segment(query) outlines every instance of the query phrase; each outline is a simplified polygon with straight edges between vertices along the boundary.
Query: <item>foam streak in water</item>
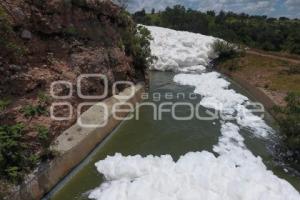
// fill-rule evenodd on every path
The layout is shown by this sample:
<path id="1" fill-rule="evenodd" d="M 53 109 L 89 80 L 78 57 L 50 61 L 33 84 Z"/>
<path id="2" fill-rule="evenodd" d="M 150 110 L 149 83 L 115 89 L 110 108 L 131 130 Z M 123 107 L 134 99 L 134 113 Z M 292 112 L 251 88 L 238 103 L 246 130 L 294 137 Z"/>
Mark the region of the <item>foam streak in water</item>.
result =
<path id="1" fill-rule="evenodd" d="M 195 87 L 194 92 L 202 96 L 201 105 L 207 108 L 221 109 L 217 105 L 221 105 L 226 114 L 235 118 L 236 124 L 230 122 L 222 121 L 221 135 L 218 144 L 214 146 L 213 150 L 218 156 L 206 151 L 200 152 L 192 152 L 182 156 L 176 163 L 170 155 L 156 157 L 152 156 L 142 157 L 138 155 L 125 157 L 119 154 L 96 163 L 97 170 L 106 177 L 106 182 L 89 194 L 89 198 L 99 200 L 300 200 L 300 195 L 288 182 L 279 178 L 266 168 L 260 157 L 256 157 L 248 150 L 240 133 L 240 128 L 248 128 L 256 137 L 267 137 L 273 130 L 265 123 L 263 119 L 251 113 L 245 106 L 249 99 L 229 88 L 230 83 L 221 77 L 220 73 L 212 72 L 201 74 L 179 74 L 175 76 L 174 81 L 182 85 L 187 85 Z M 154 68 L 158 70 L 167 70 L 184 71 L 203 70 L 203 66 L 193 67 L 199 65 L 206 66 L 213 55 L 211 47 L 214 38 L 205 36 L 155 27 L 148 27 L 154 38 L 151 47 L 158 60 Z"/>

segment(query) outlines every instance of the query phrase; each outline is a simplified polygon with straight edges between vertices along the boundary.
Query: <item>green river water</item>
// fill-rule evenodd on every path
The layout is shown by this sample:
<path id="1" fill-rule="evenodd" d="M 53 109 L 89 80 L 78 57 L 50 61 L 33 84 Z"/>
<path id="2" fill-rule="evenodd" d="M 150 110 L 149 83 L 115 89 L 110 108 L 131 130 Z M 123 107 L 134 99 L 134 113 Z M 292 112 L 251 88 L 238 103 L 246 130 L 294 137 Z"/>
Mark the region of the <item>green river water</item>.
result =
<path id="1" fill-rule="evenodd" d="M 219 121 L 200 121 L 196 118 L 188 121 L 175 121 L 170 114 L 164 114 L 162 120 L 158 121 L 153 119 L 153 110 L 149 107 L 144 107 L 141 111 L 139 120 L 124 121 L 109 137 L 96 148 L 92 154 L 54 189 L 45 199 L 60 200 L 83 200 L 87 199 L 88 192 L 97 187 L 104 181 L 102 175 L 98 173 L 94 165 L 97 161 L 105 159 L 109 155 L 113 155 L 120 152 L 124 155 L 134 155 L 138 154 L 145 156 L 150 154 L 155 155 L 161 155 L 170 154 L 176 160 L 187 152 L 200 151 L 206 150 L 212 152 L 213 145 L 217 145 L 221 126 Z M 194 91 L 192 87 L 176 85 L 173 81 L 174 73 L 164 72 L 151 72 L 150 77 L 150 96 L 155 93 L 156 95 L 148 101 L 154 101 L 158 103 L 166 101 L 166 94 L 173 93 L 175 97 L 177 93 L 185 93 L 187 98 L 183 99 L 182 95 L 178 98 L 174 98 L 171 102 L 191 102 L 195 104 L 199 103 L 200 98 L 192 100 L 187 97 Z M 267 147 L 271 145 L 269 141 L 264 141 L 254 137 L 246 130 L 242 130 L 246 145 L 254 154 L 262 157 L 266 166 L 278 176 L 287 180 L 300 192 L 300 183 L 299 178 L 288 174 L 278 165 L 274 162 L 272 155 Z M 247 92 L 234 83 L 230 87 L 253 100 Z M 176 112 L 179 116 L 185 116 L 189 115 L 189 110 L 185 107 L 179 108 Z M 273 127 L 271 118 L 267 116 L 265 119 L 269 125 Z M 206 110 L 201 107 L 199 112 L 203 116 Z M 163 97 L 159 100 L 157 98 L 157 93 Z"/>

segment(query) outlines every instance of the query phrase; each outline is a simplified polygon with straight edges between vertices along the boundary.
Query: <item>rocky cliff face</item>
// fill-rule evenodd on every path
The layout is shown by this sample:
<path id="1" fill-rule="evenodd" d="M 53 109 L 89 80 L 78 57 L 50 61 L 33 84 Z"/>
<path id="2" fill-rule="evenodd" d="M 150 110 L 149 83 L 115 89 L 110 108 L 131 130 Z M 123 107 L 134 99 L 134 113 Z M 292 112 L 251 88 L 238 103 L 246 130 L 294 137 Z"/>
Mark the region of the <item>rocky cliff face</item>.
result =
<path id="1" fill-rule="evenodd" d="M 139 62 L 141 58 L 136 58 L 143 46 L 139 40 L 136 26 L 126 12 L 108 0 L 0 0 L 0 123 L 0 127 L 21 124 L 25 125 L 22 129 L 22 141 L 26 143 L 28 152 L 24 156 L 34 154 L 43 155 L 45 143 L 37 139 L 42 132 L 47 133 L 48 138 L 53 139 L 65 129 L 75 122 L 76 115 L 70 121 L 56 122 L 51 120 L 49 116 L 49 105 L 56 100 L 51 98 L 49 93 L 51 82 L 61 80 L 71 82 L 74 89 L 72 96 L 68 101 L 75 107 L 83 100 L 78 97 L 76 91 L 76 80 L 79 75 L 95 73 L 106 75 L 109 83 L 109 95 L 111 95 L 111 87 L 114 82 L 119 80 L 137 82 L 144 79 L 146 63 Z M 104 88 L 103 82 L 98 79 L 89 79 L 82 82 L 82 93 L 88 95 L 102 94 Z M 56 90 L 56 95 L 64 95 L 69 93 L 68 87 L 59 86 Z M 59 116 L 67 112 L 64 107 L 57 111 Z M 0 171 L 1 176 L 8 173 Z M 16 172 L 24 173 L 21 169 Z"/>
<path id="2" fill-rule="evenodd" d="M 18 96 L 27 94 L 37 89 L 41 89 L 46 88 L 48 81 L 69 77 L 71 80 L 76 76 L 83 73 L 103 73 L 109 77 L 109 82 L 112 83 L 117 80 L 128 80 L 135 81 L 143 76 L 138 76 L 143 73 L 141 68 L 133 65 L 133 59 L 130 53 L 124 51 L 122 38 L 122 34 L 126 32 L 134 34 L 135 30 L 135 26 L 131 19 L 118 7 L 107 0 L 17 0 L 13 1 L 1 0 L 1 20 L 6 28 L 1 30 L 1 49 L 5 50 L 0 52 L 1 60 L 1 71 L 0 78 L 1 82 L 0 95 L 3 96 L 8 94 Z M 93 90 L 100 90 L 100 87 L 98 87 Z"/>
<path id="3" fill-rule="evenodd" d="M 62 80 L 71 82 L 76 92 L 76 80 L 79 75 L 97 73 L 107 75 L 110 87 L 116 81 L 122 80 L 136 82 L 144 79 L 144 66 L 137 66 L 134 60 L 134 56 L 127 48 L 124 41 L 127 34 L 133 37 L 136 32 L 135 25 L 129 16 L 121 9 L 108 0 L 16 0 L 12 1 L 0 0 L 0 44 L 1 48 L 0 55 L 0 99 L 13 99 L 12 105 L 7 108 L 18 108 L 27 105 L 36 103 L 37 93 L 49 93 L 50 84 L 54 81 Z M 87 95 L 102 94 L 103 90 L 103 81 L 90 79 L 83 82 L 82 93 Z M 68 93 L 67 88 L 59 88 L 57 95 Z M 10 118 L 17 118 L 16 113 L 5 113 L 10 115 L 9 122 L 16 122 Z M 76 104 L 79 100 L 75 92 L 71 101 Z"/>

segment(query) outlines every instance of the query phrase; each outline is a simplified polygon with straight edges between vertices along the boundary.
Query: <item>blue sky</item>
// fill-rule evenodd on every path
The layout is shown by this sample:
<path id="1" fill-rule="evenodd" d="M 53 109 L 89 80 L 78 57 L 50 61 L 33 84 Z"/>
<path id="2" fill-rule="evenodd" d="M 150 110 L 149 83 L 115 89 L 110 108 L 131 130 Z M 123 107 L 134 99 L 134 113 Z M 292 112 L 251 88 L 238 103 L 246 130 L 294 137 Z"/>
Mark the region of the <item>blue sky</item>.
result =
<path id="1" fill-rule="evenodd" d="M 148 11 L 154 8 L 157 10 L 161 10 L 168 6 L 172 6 L 178 4 L 184 5 L 184 6 L 195 9 L 204 11 L 209 10 L 213 10 L 218 11 L 222 10 L 238 12 L 238 13 L 243 12 L 250 14 L 261 15 L 266 15 L 270 16 L 275 17 L 285 16 L 291 18 L 300 18 L 300 0 L 129 0 L 129 4 L 128 8 L 131 12 L 143 9 L 144 8 L 148 10 Z"/>

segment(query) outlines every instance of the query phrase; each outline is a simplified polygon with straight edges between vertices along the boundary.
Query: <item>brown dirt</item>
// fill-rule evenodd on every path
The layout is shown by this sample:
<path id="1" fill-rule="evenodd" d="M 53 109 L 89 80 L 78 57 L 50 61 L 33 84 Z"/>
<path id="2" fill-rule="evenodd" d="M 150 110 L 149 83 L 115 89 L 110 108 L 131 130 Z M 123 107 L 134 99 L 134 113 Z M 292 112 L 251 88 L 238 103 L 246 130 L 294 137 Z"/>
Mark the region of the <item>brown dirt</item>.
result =
<path id="1" fill-rule="evenodd" d="M 271 58 L 284 61 L 296 64 L 300 64 L 300 57 L 298 56 L 288 55 L 276 53 L 272 53 L 260 51 L 254 50 L 247 50 L 247 52 L 248 54 L 257 55 L 259 56 Z"/>
<path id="2" fill-rule="evenodd" d="M 220 64 L 220 69 L 221 69 L 231 76 L 236 77 L 245 81 L 249 84 L 256 88 L 260 90 L 272 100 L 276 105 L 283 106 L 286 104 L 284 99 L 289 92 L 295 92 L 300 91 L 300 74 L 294 73 L 290 73 L 289 71 L 291 67 L 297 68 L 298 66 L 300 69 L 300 60 L 293 59 L 277 55 L 271 55 L 267 52 L 248 51 L 244 57 L 232 59 Z"/>
<path id="3" fill-rule="evenodd" d="M 49 115 L 50 107 L 53 102 L 61 102 L 52 98 L 50 94 L 50 86 L 53 81 L 63 80 L 68 81 L 72 84 L 74 91 L 71 98 L 67 100 L 76 109 L 78 104 L 84 101 L 77 96 L 76 91 L 77 77 L 82 74 L 89 74 L 94 73 L 107 75 L 109 84 L 109 97 L 112 93 L 111 89 L 114 82 L 119 80 L 137 82 L 144 79 L 144 69 L 134 65 L 132 55 L 125 51 L 122 45 L 122 34 L 129 29 L 134 33 L 135 25 L 131 19 L 123 15 L 121 9 L 108 0 L 91 0 L 79 1 L 49 0 L 45 1 L 35 0 L 0 0 L 0 100 L 9 99 L 10 103 L 5 110 L 0 111 L 0 126 L 21 123 L 26 125 L 24 139 L 33 152 L 38 153 L 44 148 L 36 141 L 37 133 L 36 129 L 37 125 L 42 125 L 49 129 L 51 139 L 55 138 L 74 123 L 76 119 L 75 113 L 70 121 L 53 121 Z M 103 82 L 96 79 L 83 80 L 82 93 L 89 95 L 102 94 L 104 89 Z M 27 118 L 21 110 L 29 106 L 41 106 L 45 109 L 46 113 Z M 61 96 L 69 93 L 68 88 L 62 86 L 56 89 L 56 95 Z M 69 111 L 65 107 L 57 111 L 57 115 L 62 116 Z M 39 93 L 50 98 L 42 104 Z"/>

